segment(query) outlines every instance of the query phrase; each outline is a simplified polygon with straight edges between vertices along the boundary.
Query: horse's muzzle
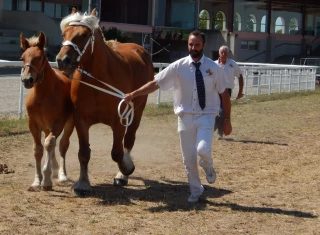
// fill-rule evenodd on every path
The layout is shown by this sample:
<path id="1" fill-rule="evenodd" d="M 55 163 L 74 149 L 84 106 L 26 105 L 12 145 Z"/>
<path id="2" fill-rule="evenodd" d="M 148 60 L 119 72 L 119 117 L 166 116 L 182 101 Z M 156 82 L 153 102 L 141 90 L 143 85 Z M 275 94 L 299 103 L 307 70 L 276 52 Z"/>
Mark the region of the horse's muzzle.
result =
<path id="1" fill-rule="evenodd" d="M 33 87 L 35 83 L 35 79 L 31 76 L 28 78 L 21 78 L 21 81 L 26 89 L 29 89 Z"/>
<path id="2" fill-rule="evenodd" d="M 77 64 L 73 62 L 73 60 L 68 56 L 64 56 L 62 59 L 57 56 L 56 58 L 57 66 L 58 64 L 58 69 L 63 72 L 63 74 L 69 77 L 73 76 L 72 75 L 75 71 L 77 67 Z"/>

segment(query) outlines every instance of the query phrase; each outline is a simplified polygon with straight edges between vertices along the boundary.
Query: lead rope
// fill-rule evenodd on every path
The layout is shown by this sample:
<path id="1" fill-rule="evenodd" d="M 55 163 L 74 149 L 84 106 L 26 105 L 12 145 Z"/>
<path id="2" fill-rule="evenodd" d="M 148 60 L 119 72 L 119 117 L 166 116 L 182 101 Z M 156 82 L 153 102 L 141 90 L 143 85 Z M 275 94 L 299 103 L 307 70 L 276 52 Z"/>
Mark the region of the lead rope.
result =
<path id="1" fill-rule="evenodd" d="M 116 92 L 110 91 L 105 89 L 91 84 L 83 81 L 79 80 L 79 82 L 108 94 L 112 95 L 121 99 L 122 99 L 119 104 L 118 107 L 118 114 L 120 118 L 120 122 L 123 126 L 127 127 L 130 126 L 133 120 L 134 114 L 134 104 L 131 100 L 124 110 L 122 114 L 121 112 L 121 108 L 122 104 L 125 100 L 123 99 L 125 95 L 125 94 L 116 88 L 106 83 L 101 81 L 93 76 L 89 73 L 81 69 L 78 69 L 78 71 L 90 77 L 103 84 L 111 89 L 115 91 Z M 126 120 L 126 124 L 123 123 L 124 118 Z M 130 115 L 130 120 L 129 118 Z"/>

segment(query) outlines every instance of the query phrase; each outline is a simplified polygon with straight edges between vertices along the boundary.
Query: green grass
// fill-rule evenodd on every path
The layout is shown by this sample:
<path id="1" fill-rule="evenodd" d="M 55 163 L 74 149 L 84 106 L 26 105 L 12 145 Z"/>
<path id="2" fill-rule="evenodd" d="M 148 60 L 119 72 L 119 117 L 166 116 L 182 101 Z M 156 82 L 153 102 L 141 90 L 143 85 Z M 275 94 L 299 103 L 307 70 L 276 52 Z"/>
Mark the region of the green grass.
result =
<path id="1" fill-rule="evenodd" d="M 313 95 L 320 95 L 320 89 L 316 89 L 318 90 L 311 91 L 293 92 L 287 93 L 283 93 L 267 95 L 252 96 L 248 96 L 243 100 L 246 100 L 248 102 L 264 102 L 269 101 L 280 100 L 289 99 L 295 97 L 301 97 Z M 232 104 L 236 104 L 238 102 L 232 102 Z"/>
<path id="2" fill-rule="evenodd" d="M 28 132 L 29 132 L 29 130 L 26 118 L 19 120 L 12 119 L 4 117 L 3 117 L 1 118 L 0 119 L 0 136 L 14 135 L 18 134 L 22 134 Z"/>
<path id="3" fill-rule="evenodd" d="M 266 95 L 253 96 L 249 96 L 243 99 L 239 100 L 239 101 L 243 100 L 246 104 L 280 100 L 288 99 L 296 97 L 300 97 L 314 95 L 320 95 L 320 89 L 313 91 L 296 92 L 276 94 Z M 3 116 L 0 120 L 0 136 L 5 136 L 9 135 L 22 134 L 30 131 L 28 130 L 27 119 L 25 118 L 21 120 L 14 120 Z M 160 105 L 152 104 L 147 105 L 144 111 L 144 116 L 149 117 L 173 115 L 173 105 L 170 101 L 170 103 L 161 103 Z M 236 105 L 240 103 L 238 101 L 232 101 L 232 105 Z M 241 103 L 243 106 L 243 101 Z"/>
<path id="4" fill-rule="evenodd" d="M 265 102 L 269 101 L 282 100 L 288 99 L 296 97 L 301 97 L 313 95 L 320 95 L 320 89 L 316 89 L 318 90 L 311 91 L 295 92 L 285 93 L 266 95 L 252 96 L 248 96 L 239 100 L 233 101 L 231 101 L 231 104 L 234 105 L 246 103 L 246 104 L 253 103 Z M 173 114 L 173 105 L 170 101 L 169 103 L 164 102 L 159 105 L 151 104 L 147 105 L 144 111 L 144 116 L 151 116 L 149 117 L 155 116 Z"/>

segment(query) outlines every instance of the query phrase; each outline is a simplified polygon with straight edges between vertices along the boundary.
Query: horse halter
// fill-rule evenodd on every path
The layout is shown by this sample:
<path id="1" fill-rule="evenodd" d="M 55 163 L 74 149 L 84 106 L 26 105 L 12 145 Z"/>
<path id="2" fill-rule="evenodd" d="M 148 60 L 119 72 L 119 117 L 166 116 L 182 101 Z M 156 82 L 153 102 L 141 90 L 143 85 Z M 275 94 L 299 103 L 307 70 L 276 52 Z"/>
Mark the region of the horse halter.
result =
<path id="1" fill-rule="evenodd" d="M 95 38 L 94 35 L 94 31 L 90 25 L 84 22 L 72 22 L 68 25 L 75 26 L 79 25 L 87 27 L 91 30 L 91 36 L 89 38 L 82 51 L 80 51 L 79 47 L 71 41 L 67 40 L 61 44 L 64 46 L 71 46 L 75 49 L 74 50 L 78 52 L 79 56 L 77 58 L 77 62 L 79 62 L 81 57 L 85 52 L 89 44 L 91 43 L 91 47 L 92 49 L 91 54 L 93 53 L 94 43 Z"/>
<path id="2" fill-rule="evenodd" d="M 40 70 L 38 70 L 35 66 L 30 63 L 25 64 L 22 68 L 21 71 L 21 76 L 20 74 L 21 80 L 21 82 L 24 83 L 23 80 L 24 75 L 24 71 L 26 67 L 30 67 L 36 71 L 37 75 L 37 77 L 35 79 L 35 83 L 39 83 L 39 85 L 42 81 L 44 76 L 44 69 L 46 64 L 47 58 L 46 59 L 45 57 L 44 62 Z M 38 77 L 42 79 L 38 80 Z"/>

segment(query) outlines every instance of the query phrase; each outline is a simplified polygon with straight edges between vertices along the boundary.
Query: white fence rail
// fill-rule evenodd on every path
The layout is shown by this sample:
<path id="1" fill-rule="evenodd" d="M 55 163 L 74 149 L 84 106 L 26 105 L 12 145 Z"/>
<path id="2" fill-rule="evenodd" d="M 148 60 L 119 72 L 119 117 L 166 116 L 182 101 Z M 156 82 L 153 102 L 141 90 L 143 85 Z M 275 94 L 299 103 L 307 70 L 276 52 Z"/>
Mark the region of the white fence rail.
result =
<path id="1" fill-rule="evenodd" d="M 316 74 L 317 66 L 306 66 L 263 64 L 255 63 L 238 63 L 241 68 L 244 79 L 244 93 L 246 96 L 251 95 L 256 95 L 278 93 L 298 91 L 315 90 L 316 86 Z M 18 74 L 7 79 L 6 75 L 0 75 L 0 117 L 7 114 L 16 115 L 18 112 L 18 117 L 21 118 L 25 112 L 25 105 L 24 103 L 28 90 L 23 87 Z M 152 94 L 150 99 L 156 98 L 155 104 L 159 104 L 162 102 L 172 102 L 172 91 L 162 92 L 158 91 L 156 94 Z M 22 61 L 0 61 L 0 68 L 22 68 L 23 64 Z M 153 63 L 154 67 L 159 68 L 159 72 L 170 64 L 167 63 Z M 236 96 L 238 89 L 237 80 L 233 95 Z M 56 62 L 50 62 L 51 67 L 56 67 Z M 10 89 L 14 89 L 11 93 Z"/>

